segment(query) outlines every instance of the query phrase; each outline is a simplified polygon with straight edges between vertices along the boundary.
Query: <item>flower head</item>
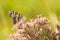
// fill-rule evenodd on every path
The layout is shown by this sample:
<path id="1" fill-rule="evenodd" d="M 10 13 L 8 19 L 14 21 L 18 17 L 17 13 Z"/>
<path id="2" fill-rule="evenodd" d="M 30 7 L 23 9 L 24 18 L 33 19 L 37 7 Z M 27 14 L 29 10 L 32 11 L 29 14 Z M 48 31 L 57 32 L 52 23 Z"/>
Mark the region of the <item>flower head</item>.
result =
<path id="1" fill-rule="evenodd" d="M 57 29 L 60 29 L 60 23 L 55 24 L 58 26 L 56 26 L 56 30 L 53 31 L 52 29 L 54 28 L 50 26 L 52 25 L 45 25 L 51 22 L 45 17 L 42 17 L 38 15 L 36 18 L 32 19 L 29 21 L 25 23 L 24 20 L 25 22 L 24 18 L 14 25 L 14 28 L 18 29 L 17 30 L 17 31 L 9 37 L 13 38 L 13 40 L 26 40 L 24 39 L 31 40 L 41 40 L 39 39 L 43 38 L 43 40 L 47 40 L 45 39 L 50 40 L 48 39 L 52 40 L 59 39 L 60 40 L 60 39 L 55 37 L 59 36 L 58 37 L 60 36 L 59 33 L 60 35 L 60 30 Z"/>

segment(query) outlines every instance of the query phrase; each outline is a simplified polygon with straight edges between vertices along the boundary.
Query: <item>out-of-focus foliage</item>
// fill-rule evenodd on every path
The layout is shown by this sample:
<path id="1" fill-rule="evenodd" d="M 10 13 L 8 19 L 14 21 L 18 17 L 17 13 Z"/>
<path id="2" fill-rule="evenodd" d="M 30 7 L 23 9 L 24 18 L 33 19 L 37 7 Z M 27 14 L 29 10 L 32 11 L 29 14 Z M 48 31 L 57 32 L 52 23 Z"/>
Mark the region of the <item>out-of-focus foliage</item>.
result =
<path id="1" fill-rule="evenodd" d="M 0 0 L 0 40 L 9 40 L 8 36 L 10 32 L 11 34 L 12 30 L 11 27 L 12 29 L 12 21 L 10 17 L 9 19 L 8 12 L 10 10 L 14 10 L 22 14 L 23 16 L 24 14 L 27 18 L 28 19 L 33 18 L 31 17 L 35 17 L 36 14 L 40 14 L 47 17 L 52 20 L 52 23 L 54 23 L 57 21 L 60 21 L 60 0 Z M 54 21 L 53 22 L 53 20 L 54 20 Z M 53 24 L 53 25 L 54 25 L 55 24 Z"/>

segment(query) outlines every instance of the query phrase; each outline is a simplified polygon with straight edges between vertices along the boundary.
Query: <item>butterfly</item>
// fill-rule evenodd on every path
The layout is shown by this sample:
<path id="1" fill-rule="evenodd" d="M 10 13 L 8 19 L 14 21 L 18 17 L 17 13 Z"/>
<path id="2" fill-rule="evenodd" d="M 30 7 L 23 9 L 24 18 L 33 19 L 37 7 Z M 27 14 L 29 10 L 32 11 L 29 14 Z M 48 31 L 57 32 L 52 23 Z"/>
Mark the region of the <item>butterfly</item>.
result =
<path id="1" fill-rule="evenodd" d="M 9 11 L 9 15 L 12 19 L 14 25 L 15 24 L 19 22 L 20 20 L 24 20 L 25 18 L 25 16 L 23 16 L 19 13 L 15 11 L 11 10 Z"/>

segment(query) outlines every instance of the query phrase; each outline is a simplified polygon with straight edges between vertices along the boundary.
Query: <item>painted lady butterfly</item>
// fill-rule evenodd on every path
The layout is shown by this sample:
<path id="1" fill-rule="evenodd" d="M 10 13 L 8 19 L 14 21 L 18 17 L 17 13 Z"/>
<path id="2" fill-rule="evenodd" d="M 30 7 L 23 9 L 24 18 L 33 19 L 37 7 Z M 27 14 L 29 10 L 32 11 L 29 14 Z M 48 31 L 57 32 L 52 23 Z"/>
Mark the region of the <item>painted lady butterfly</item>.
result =
<path id="1" fill-rule="evenodd" d="M 25 17 L 23 16 L 19 13 L 15 11 L 11 10 L 9 12 L 9 16 L 12 18 L 13 22 L 13 24 L 15 24 L 21 20 L 22 19 L 23 21 Z"/>

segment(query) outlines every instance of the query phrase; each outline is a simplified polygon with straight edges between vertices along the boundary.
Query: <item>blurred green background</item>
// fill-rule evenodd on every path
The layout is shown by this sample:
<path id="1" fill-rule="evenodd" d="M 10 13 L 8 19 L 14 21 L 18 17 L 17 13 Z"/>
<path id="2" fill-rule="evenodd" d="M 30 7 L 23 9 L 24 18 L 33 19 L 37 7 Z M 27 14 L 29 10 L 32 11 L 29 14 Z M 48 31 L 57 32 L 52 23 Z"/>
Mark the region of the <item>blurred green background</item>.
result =
<path id="1" fill-rule="evenodd" d="M 0 40 L 10 40 L 8 37 L 8 35 L 12 32 L 12 28 L 13 24 L 12 26 L 12 21 L 10 17 L 8 16 L 8 12 L 9 10 L 13 10 L 18 12 L 23 15 L 27 17 L 27 19 L 33 18 L 34 17 L 38 14 L 40 14 L 47 17 L 52 20 L 53 25 L 57 20 L 57 22 L 60 21 L 60 0 L 0 0 Z"/>

